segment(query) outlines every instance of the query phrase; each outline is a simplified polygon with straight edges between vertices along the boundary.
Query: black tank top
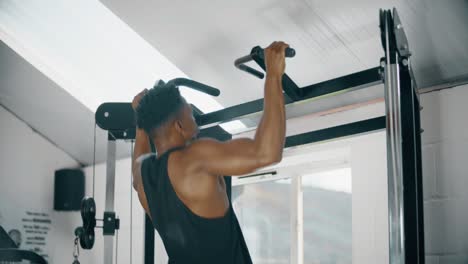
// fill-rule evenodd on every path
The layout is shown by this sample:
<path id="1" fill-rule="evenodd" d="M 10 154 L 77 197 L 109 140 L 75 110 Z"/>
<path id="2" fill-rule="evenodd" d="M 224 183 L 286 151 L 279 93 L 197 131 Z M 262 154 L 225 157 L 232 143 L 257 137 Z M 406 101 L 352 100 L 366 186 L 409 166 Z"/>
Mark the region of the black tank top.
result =
<path id="1" fill-rule="evenodd" d="M 252 263 L 240 226 L 230 203 L 229 208 L 224 217 L 212 219 L 204 218 L 193 213 L 179 198 L 175 192 L 168 176 L 168 160 L 170 153 L 181 148 L 177 148 L 168 151 L 159 157 L 153 156 L 143 161 L 141 169 L 143 184 L 153 224 L 162 239 L 169 258 L 169 263 L 183 264 L 187 263 L 222 264 L 237 264 Z"/>

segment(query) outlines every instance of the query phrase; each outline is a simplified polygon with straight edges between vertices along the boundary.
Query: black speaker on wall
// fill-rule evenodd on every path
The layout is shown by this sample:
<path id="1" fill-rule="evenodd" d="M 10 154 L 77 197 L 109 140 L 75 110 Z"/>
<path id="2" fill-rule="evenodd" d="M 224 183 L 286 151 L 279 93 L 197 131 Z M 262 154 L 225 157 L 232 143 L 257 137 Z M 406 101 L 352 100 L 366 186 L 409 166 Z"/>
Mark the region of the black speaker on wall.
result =
<path id="1" fill-rule="evenodd" d="M 85 177 L 83 171 L 76 169 L 64 169 L 55 171 L 54 201 L 54 209 L 60 211 L 71 211 L 80 210 L 81 202 L 84 196 L 85 190 Z"/>

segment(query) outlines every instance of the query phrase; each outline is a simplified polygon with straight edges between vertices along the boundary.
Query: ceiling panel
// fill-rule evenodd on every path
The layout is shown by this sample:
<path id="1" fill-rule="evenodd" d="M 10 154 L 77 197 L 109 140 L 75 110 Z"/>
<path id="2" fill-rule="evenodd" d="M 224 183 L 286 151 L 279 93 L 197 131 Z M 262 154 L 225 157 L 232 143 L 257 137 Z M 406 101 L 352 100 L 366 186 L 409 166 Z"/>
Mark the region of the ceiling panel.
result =
<path id="1" fill-rule="evenodd" d="M 253 1 L 242 0 L 238 1 L 150 1 L 100 0 L 110 9 L 152 45 L 177 65 L 183 72 L 195 79 L 222 88 L 220 101 L 223 105 L 228 106 L 262 97 L 262 81 L 239 71 L 233 67 L 234 59 L 248 53 L 253 46 L 260 45 L 265 46 L 274 40 L 284 40 L 297 50 L 297 57 L 287 61 L 287 71 L 298 84 L 302 86 L 330 79 L 376 66 L 383 53 L 379 38 L 378 17 L 379 8 L 397 8 L 408 36 L 410 47 L 413 53 L 412 62 L 418 86 L 425 87 L 468 75 L 468 31 L 465 27 L 468 23 L 468 1 L 462 0 L 445 1 L 429 0 L 394 0 L 358 1 L 336 0 L 277 1 L 273 0 Z"/>

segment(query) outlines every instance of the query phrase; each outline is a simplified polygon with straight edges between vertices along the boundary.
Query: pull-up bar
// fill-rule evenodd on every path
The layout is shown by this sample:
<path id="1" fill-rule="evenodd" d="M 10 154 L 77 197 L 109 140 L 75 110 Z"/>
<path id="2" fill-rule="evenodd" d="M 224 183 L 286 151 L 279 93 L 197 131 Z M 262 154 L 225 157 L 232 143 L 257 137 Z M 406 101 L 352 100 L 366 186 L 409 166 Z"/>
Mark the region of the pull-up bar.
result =
<path id="1" fill-rule="evenodd" d="M 382 83 L 380 66 L 359 72 L 300 88 L 301 96 L 296 100 L 292 100 L 289 96 L 285 95 L 285 104 L 287 105 L 324 96 L 353 91 L 359 89 L 373 86 Z M 113 131 L 116 138 L 121 139 L 131 139 L 135 128 L 134 112 L 130 103 L 118 103 L 104 103 L 99 106 L 96 112 L 95 117 L 97 125 L 104 130 Z M 240 119 L 248 115 L 261 112 L 263 109 L 263 98 L 252 101 L 209 113 L 201 114 L 195 116 L 196 121 L 202 130 L 211 127 L 216 126 L 222 123 Z M 190 80 L 185 79 L 176 82 L 192 88 L 191 84 L 197 84 L 197 90 L 210 94 L 206 91 L 219 91 L 218 89 Z M 286 80 L 290 79 L 285 73 L 283 81 L 283 86 L 292 83 Z"/>
<path id="2" fill-rule="evenodd" d="M 380 66 L 362 71 L 347 75 L 341 77 L 300 88 L 296 88 L 300 91 L 300 96 L 295 100 L 286 94 L 287 89 L 296 89 L 293 81 L 285 74 L 283 78 L 283 88 L 285 91 L 285 104 L 288 105 L 320 97 L 329 95 L 348 92 L 376 85 L 382 83 Z M 205 128 L 213 126 L 226 122 L 240 119 L 245 116 L 260 112 L 263 110 L 263 99 L 258 99 L 256 100 L 244 103 L 217 111 L 204 114 L 196 117 L 197 124 L 202 128 Z"/>

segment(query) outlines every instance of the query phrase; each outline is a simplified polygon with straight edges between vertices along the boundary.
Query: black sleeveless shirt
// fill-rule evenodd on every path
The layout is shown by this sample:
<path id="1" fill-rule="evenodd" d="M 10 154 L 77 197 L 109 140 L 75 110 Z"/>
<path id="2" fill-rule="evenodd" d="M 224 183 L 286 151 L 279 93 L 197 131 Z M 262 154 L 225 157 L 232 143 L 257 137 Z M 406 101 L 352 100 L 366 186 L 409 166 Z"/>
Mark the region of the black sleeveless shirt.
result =
<path id="1" fill-rule="evenodd" d="M 200 263 L 209 264 L 213 263 L 226 264 L 237 264 L 252 263 L 243 235 L 231 203 L 225 217 L 210 219 L 204 218 L 193 213 L 177 196 L 168 176 L 168 159 L 171 152 L 177 150 L 177 148 L 168 151 L 159 157 L 153 156 L 144 160 L 141 169 L 143 184 L 153 224 L 162 239 L 169 258 L 169 263 L 183 264 L 188 263 Z"/>

